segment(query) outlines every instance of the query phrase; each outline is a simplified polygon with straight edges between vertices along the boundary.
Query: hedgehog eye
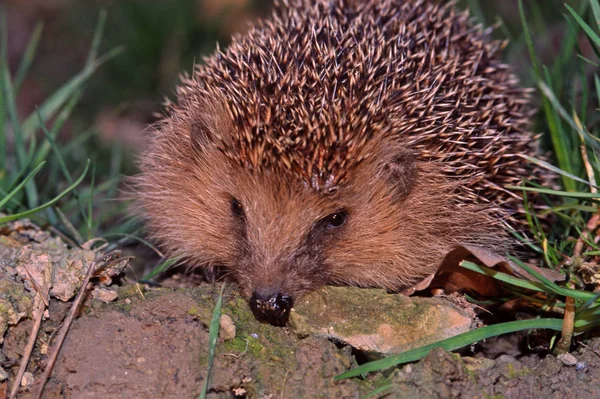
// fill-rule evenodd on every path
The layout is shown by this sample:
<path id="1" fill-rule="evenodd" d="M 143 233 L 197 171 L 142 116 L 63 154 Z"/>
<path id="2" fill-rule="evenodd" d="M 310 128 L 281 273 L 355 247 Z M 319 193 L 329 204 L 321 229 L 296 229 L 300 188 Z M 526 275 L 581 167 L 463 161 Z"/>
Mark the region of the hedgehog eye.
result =
<path id="1" fill-rule="evenodd" d="M 322 219 L 322 221 L 327 227 L 331 227 L 334 228 L 342 226 L 345 222 L 347 217 L 347 213 L 344 211 L 338 211 L 340 212 L 333 213 Z"/>
<path id="2" fill-rule="evenodd" d="M 235 198 L 232 198 L 231 202 L 231 206 L 232 212 L 235 216 L 239 218 L 243 218 L 245 215 L 243 207 L 239 200 Z"/>

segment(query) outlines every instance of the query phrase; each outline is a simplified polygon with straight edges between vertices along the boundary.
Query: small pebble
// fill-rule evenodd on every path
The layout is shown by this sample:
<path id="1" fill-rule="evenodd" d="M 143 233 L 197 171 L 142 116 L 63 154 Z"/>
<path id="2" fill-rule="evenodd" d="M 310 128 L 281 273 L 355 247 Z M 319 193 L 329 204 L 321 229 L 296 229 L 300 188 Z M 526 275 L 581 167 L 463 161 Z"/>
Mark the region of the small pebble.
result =
<path id="1" fill-rule="evenodd" d="M 561 354 L 557 356 L 557 359 L 561 361 L 564 365 L 569 366 L 574 366 L 578 363 L 578 359 L 576 357 L 569 353 L 564 353 L 566 354 Z"/>
<path id="2" fill-rule="evenodd" d="M 22 378 L 21 382 L 21 386 L 24 387 L 32 386 L 34 382 L 34 378 L 33 374 L 29 372 L 25 372 Z"/>
<path id="3" fill-rule="evenodd" d="M 224 341 L 228 341 L 233 340 L 236 336 L 236 327 L 232 319 L 229 315 L 223 314 L 220 319 L 220 328 L 219 335 Z"/>
<path id="4" fill-rule="evenodd" d="M 92 297 L 101 301 L 105 303 L 109 303 L 116 300 L 118 298 L 118 294 L 115 290 L 103 288 L 96 288 L 92 293 Z"/>
<path id="5" fill-rule="evenodd" d="M 582 371 L 586 369 L 587 368 L 587 364 L 585 363 L 586 362 L 580 361 L 576 363 L 575 368 L 576 366 L 576 371 Z"/>

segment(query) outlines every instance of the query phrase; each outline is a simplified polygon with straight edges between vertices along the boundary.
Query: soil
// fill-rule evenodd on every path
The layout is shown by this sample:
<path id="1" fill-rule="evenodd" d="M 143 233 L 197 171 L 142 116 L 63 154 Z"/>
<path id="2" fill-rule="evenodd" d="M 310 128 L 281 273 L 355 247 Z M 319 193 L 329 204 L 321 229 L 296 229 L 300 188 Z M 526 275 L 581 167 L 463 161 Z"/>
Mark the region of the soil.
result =
<path id="1" fill-rule="evenodd" d="M 461 398 L 600 397 L 600 338 L 593 339 L 573 353 L 573 358 L 559 360 L 551 355 L 494 353 L 495 359 L 486 358 L 481 354 L 462 356 L 435 349 L 423 360 L 383 374 L 374 372 L 365 379 L 333 380 L 334 376 L 353 367 L 362 356 L 350 347 L 312 336 L 299 338 L 286 329 L 257 323 L 233 287 L 228 287 L 224 296 L 223 313 L 232 323 L 225 323 L 218 343 L 208 397 L 213 398 L 359 398 L 386 384 L 392 384 L 376 397 L 399 398 Z M 84 310 L 72 326 L 45 390 L 44 398 L 196 398 L 205 382 L 208 356 L 208 329 L 219 287 L 205 284 L 194 288 L 176 289 L 148 289 L 143 293 L 134 286 L 121 287 L 118 301 L 107 304 L 95 299 L 89 299 Z M 48 340 L 58 326 L 68 306 L 53 300 L 50 309 L 50 319 L 45 321 L 28 370 L 38 379 L 45 365 Z M 8 330 L 2 350 L 4 370 L 15 372 L 31 326 L 27 320 Z M 23 389 L 21 397 L 30 398 L 35 386 Z M 502 347 L 502 342 L 488 342 L 487 346 Z"/>

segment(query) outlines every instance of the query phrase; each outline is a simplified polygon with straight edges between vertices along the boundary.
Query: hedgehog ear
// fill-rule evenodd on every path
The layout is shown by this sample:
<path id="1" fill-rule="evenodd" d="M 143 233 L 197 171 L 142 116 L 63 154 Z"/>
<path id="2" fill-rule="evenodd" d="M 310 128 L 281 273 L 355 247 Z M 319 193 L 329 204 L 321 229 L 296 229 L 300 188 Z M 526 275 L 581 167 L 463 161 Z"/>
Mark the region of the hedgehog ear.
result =
<path id="1" fill-rule="evenodd" d="M 389 157 L 382 166 L 381 171 L 382 175 L 387 179 L 392 186 L 394 195 L 399 198 L 404 198 L 411 192 L 414 186 L 418 169 L 415 155 L 411 152 L 407 150 L 399 150 Z"/>

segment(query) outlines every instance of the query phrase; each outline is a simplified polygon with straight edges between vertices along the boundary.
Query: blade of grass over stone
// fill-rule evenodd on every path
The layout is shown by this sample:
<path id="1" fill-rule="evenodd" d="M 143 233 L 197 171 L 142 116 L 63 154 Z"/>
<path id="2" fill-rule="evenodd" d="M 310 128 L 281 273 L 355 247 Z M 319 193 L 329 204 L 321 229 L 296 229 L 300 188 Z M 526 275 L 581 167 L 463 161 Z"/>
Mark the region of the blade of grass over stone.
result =
<path id="1" fill-rule="evenodd" d="M 139 280 L 142 282 L 149 281 L 179 261 L 179 259 L 177 258 L 169 258 L 158 264 L 155 268 L 146 275 Z"/>
<path id="2" fill-rule="evenodd" d="M 561 331 L 562 325 L 562 319 L 542 318 L 544 319 L 523 320 L 515 321 L 488 326 L 457 335 L 457 336 L 434 343 L 399 354 L 375 361 L 367 363 L 334 377 L 335 380 L 339 380 L 358 376 L 364 373 L 388 369 L 398 365 L 418 360 L 424 357 L 436 348 L 442 348 L 449 351 L 455 350 L 472 344 L 482 340 L 505 334 L 524 330 L 539 329 L 549 329 L 557 331 Z"/>
<path id="3" fill-rule="evenodd" d="M 569 5 L 565 3 L 565 6 L 569 12 L 585 32 L 596 45 L 596 46 L 600 47 L 600 36 L 580 17 Z"/>
<path id="4" fill-rule="evenodd" d="M 600 187 L 596 185 L 592 185 L 590 182 L 575 175 L 565 171 L 545 161 L 541 160 L 537 158 L 522 154 L 520 156 L 525 159 L 529 162 L 539 165 L 546 169 L 581 183 L 595 187 L 600 189 Z"/>
<path id="5" fill-rule="evenodd" d="M 39 108 L 40 113 L 44 122 L 53 117 L 56 113 L 75 92 L 80 89 L 83 85 L 96 71 L 102 65 L 119 54 L 124 50 L 121 46 L 108 52 L 88 66 L 87 66 L 78 74 L 52 94 Z M 40 127 L 40 121 L 35 113 L 29 116 L 22 124 L 22 129 L 24 138 L 28 138 Z"/>
<path id="6" fill-rule="evenodd" d="M 25 185 L 40 171 L 46 162 L 42 161 L 33 171 L 30 172 L 28 176 L 15 187 L 12 191 L 7 194 L 4 198 L 0 199 L 0 210 L 21 190 L 22 190 Z"/>
<path id="7" fill-rule="evenodd" d="M 4 217 L 0 217 L 0 223 L 4 223 L 22 218 L 28 217 L 55 204 L 61 199 L 72 191 L 76 187 L 81 183 L 86 175 L 89 168 L 90 161 L 88 159 L 84 170 L 80 176 L 76 181 L 55 197 L 49 201 L 42 205 L 33 209 L 17 214 L 9 215 Z"/>
<path id="8" fill-rule="evenodd" d="M 220 325 L 221 310 L 224 290 L 225 288 L 225 284 L 223 284 L 214 309 L 209 329 L 209 343 L 207 371 L 202 390 L 197 398 L 201 399 L 205 399 L 207 394 L 213 365 Z"/>
<path id="9" fill-rule="evenodd" d="M 25 51 L 22 58 L 16 73 L 14 81 L 15 93 L 18 93 L 23 82 L 32 64 L 36 54 L 38 45 L 40 40 L 43 29 L 43 23 L 39 22 L 36 25 L 31 35 Z"/>

